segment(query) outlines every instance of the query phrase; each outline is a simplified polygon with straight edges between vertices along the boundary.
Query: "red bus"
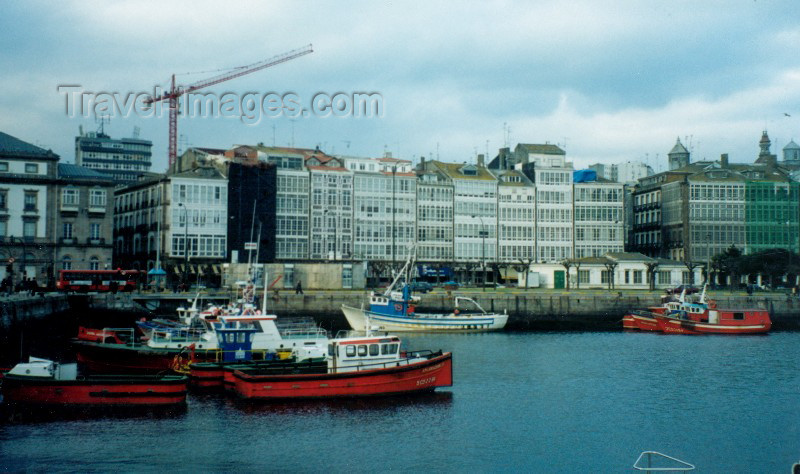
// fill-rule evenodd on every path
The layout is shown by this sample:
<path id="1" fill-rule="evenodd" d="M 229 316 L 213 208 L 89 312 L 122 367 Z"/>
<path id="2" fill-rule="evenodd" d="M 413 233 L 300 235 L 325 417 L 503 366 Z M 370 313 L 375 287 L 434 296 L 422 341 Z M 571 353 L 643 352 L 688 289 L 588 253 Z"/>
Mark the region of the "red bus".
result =
<path id="1" fill-rule="evenodd" d="M 56 287 L 58 291 L 98 292 L 133 291 L 137 289 L 140 276 L 140 271 L 136 270 L 118 270 L 60 270 Z"/>

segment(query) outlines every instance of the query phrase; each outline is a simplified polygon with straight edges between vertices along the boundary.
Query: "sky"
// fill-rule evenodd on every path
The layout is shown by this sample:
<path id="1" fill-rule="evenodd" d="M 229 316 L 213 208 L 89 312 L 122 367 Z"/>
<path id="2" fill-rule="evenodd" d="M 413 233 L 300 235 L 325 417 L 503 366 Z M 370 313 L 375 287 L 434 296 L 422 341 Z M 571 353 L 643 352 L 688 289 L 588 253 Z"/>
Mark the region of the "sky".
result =
<path id="1" fill-rule="evenodd" d="M 644 2 L 599 0 L 560 1 L 438 2 L 433 1 L 311 2 L 124 1 L 4 2 L 0 19 L 0 87 L 0 131 L 58 153 L 64 162 L 74 162 L 74 139 L 80 127 L 91 132 L 99 127 L 95 112 L 111 119 L 103 128 L 112 138 L 131 137 L 137 127 L 141 138 L 153 141 L 153 172 L 167 167 L 168 125 L 165 109 L 136 106 L 109 111 L 104 97 L 145 97 L 157 87 L 167 88 L 171 74 L 184 86 L 312 44 L 314 52 L 201 90 L 221 103 L 227 97 L 229 110 L 183 117 L 178 120 L 179 146 L 227 148 L 240 143 L 320 148 L 328 153 L 372 157 L 390 152 L 396 157 L 418 161 L 420 156 L 450 162 L 474 162 L 479 152 L 494 157 L 500 147 L 526 143 L 559 144 L 578 169 L 593 163 L 645 162 L 658 171 L 666 169 L 667 155 L 679 137 L 692 153 L 692 160 L 715 159 L 727 152 L 732 162 L 753 162 L 763 129 L 768 131 L 775 155 L 792 139 L 800 143 L 800 30 L 795 0 L 752 0 Z M 373 94 L 380 114 L 356 117 L 347 107 L 355 93 Z M 344 110 L 335 114 L 311 107 L 335 96 Z M 260 102 L 272 92 L 283 98 L 284 109 Z M 243 97 L 264 113 L 239 113 Z"/>

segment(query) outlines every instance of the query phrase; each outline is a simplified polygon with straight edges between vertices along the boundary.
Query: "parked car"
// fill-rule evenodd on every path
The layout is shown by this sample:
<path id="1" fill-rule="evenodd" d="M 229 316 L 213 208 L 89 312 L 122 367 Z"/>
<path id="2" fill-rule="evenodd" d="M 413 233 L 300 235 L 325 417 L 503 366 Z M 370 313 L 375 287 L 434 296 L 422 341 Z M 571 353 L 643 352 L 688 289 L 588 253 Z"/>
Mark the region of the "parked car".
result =
<path id="1" fill-rule="evenodd" d="M 409 288 L 412 292 L 425 293 L 432 291 L 434 287 L 431 283 L 423 281 L 413 281 L 408 284 Z"/>
<path id="2" fill-rule="evenodd" d="M 680 285 L 676 287 L 668 290 L 667 289 L 667 293 L 676 295 L 680 295 L 685 289 L 685 295 L 690 295 L 698 292 L 699 290 L 698 288 L 690 285 Z"/>
<path id="3" fill-rule="evenodd" d="M 449 290 L 457 290 L 460 286 L 458 282 L 454 281 L 448 281 L 443 284 L 444 289 Z"/>

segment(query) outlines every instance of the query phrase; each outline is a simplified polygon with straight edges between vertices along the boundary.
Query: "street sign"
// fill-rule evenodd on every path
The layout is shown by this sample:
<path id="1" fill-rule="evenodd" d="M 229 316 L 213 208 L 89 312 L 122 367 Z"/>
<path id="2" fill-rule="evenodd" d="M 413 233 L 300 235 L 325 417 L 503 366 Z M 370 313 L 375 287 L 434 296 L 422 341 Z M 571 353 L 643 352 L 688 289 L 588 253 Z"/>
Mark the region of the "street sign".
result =
<path id="1" fill-rule="evenodd" d="M 257 248 L 257 242 L 245 242 L 244 245 L 244 249 L 247 250 L 256 250 Z"/>

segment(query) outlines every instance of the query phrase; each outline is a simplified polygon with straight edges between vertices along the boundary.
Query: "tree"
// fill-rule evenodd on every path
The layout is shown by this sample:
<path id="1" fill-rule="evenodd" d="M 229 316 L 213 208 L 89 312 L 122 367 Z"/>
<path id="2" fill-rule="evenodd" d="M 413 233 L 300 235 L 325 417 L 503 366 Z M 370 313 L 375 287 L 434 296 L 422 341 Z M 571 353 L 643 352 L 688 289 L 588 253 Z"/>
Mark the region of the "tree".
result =
<path id="1" fill-rule="evenodd" d="M 656 270 L 658 266 L 658 262 L 646 262 L 645 264 L 647 268 L 647 273 L 650 291 L 655 290 L 655 276 Z"/>
<path id="2" fill-rule="evenodd" d="M 711 264 L 717 271 L 731 278 L 734 288 L 738 288 L 740 277 L 742 273 L 742 253 L 738 248 L 732 245 L 722 253 L 712 257 Z"/>
<path id="3" fill-rule="evenodd" d="M 531 256 L 527 258 L 520 258 L 519 263 L 514 265 L 516 271 L 523 274 L 524 280 L 524 286 L 527 290 L 528 286 L 528 275 L 530 271 L 530 266 L 536 261 Z"/>
<path id="4" fill-rule="evenodd" d="M 604 265 L 606 269 L 608 276 L 608 289 L 611 290 L 615 288 L 614 278 L 615 270 L 618 264 L 612 261 L 607 261 Z"/>

